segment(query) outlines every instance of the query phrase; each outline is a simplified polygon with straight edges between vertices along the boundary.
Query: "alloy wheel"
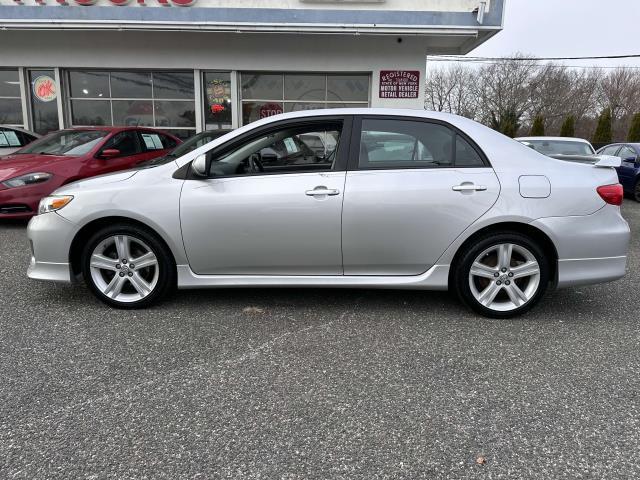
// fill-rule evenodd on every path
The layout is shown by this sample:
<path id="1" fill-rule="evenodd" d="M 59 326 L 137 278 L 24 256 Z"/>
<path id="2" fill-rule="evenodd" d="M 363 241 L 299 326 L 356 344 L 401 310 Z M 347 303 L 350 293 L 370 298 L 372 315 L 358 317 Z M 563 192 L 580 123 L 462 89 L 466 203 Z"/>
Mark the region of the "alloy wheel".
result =
<path id="1" fill-rule="evenodd" d="M 540 285 L 540 266 L 534 255 L 526 248 L 520 245 L 511 243 L 502 243 L 488 248 L 478 255 L 472 264 L 469 273 L 469 283 L 471 292 L 478 303 L 491 310 L 505 312 L 517 309 L 527 304 L 535 295 Z"/>
<path id="2" fill-rule="evenodd" d="M 158 282 L 159 274 L 159 263 L 155 253 L 148 245 L 139 239 L 129 235 L 111 235 L 97 244 L 90 257 L 90 271 L 93 282 L 100 292 L 107 297 L 118 302 L 129 303 L 138 301 L 143 299 L 153 292 Z"/>

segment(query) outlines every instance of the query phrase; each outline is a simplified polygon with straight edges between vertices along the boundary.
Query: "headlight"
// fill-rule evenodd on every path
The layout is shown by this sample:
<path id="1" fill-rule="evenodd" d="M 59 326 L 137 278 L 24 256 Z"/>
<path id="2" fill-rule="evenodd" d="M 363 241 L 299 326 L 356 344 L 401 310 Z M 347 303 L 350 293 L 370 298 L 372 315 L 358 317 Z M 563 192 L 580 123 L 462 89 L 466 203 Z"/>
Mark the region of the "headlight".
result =
<path id="1" fill-rule="evenodd" d="M 40 201 L 38 210 L 38 214 L 42 214 L 56 211 L 61 209 L 67 205 L 72 201 L 74 197 L 70 195 L 55 195 L 53 196 L 45 197 Z"/>
<path id="2" fill-rule="evenodd" d="M 31 173 L 12 178 L 8 180 L 2 182 L 6 187 L 11 188 L 40 183 L 44 182 L 50 179 L 53 175 L 49 173 L 43 172 L 34 172 L 36 173 Z"/>

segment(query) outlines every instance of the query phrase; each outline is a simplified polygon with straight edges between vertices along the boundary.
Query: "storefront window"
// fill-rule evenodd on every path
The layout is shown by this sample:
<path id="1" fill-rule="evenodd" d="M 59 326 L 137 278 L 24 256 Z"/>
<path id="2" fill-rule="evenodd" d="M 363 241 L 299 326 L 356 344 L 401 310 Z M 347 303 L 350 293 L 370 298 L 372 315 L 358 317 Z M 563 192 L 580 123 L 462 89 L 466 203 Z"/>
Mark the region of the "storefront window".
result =
<path id="1" fill-rule="evenodd" d="M 227 130 L 232 128 L 232 112 L 231 89 L 231 82 L 230 73 L 226 72 L 206 72 L 203 77 L 204 99 L 204 108 L 205 130 Z"/>
<path id="2" fill-rule="evenodd" d="M 105 71 L 68 71 L 71 123 L 75 126 L 104 125 L 149 126 L 167 130 L 182 138 L 187 138 L 195 133 L 195 98 L 193 72 Z"/>
<path id="3" fill-rule="evenodd" d="M 20 86 L 19 75 L 18 70 L 0 69 L 0 124 L 19 126 L 23 126 L 23 117 Z"/>
<path id="4" fill-rule="evenodd" d="M 29 70 L 29 81 L 31 92 L 31 111 L 33 127 L 34 131 L 40 134 L 45 134 L 60 129 L 59 122 L 57 100 L 59 93 L 58 85 L 55 80 L 55 74 L 53 70 Z"/>
<path id="5" fill-rule="evenodd" d="M 360 74 L 313 74 L 291 73 L 282 74 L 262 73 L 241 73 L 242 118 L 244 124 L 273 115 L 285 112 L 320 109 L 326 108 L 365 107 L 369 106 L 369 76 Z"/>

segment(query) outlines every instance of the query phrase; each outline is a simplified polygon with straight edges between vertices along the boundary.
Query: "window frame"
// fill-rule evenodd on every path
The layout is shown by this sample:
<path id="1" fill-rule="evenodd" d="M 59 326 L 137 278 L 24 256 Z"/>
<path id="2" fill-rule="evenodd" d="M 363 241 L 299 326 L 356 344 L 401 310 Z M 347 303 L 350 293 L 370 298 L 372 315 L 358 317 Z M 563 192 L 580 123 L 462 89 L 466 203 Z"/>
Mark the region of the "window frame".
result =
<path id="1" fill-rule="evenodd" d="M 342 129 L 336 152 L 336 158 L 333 169 L 329 170 L 307 171 L 290 171 L 256 172 L 244 174 L 222 175 L 208 175 L 204 177 L 196 175 L 192 170 L 190 162 L 174 172 L 173 178 L 189 180 L 210 180 L 232 178 L 245 178 L 284 175 L 293 175 L 327 173 L 342 172 L 346 171 L 350 149 L 350 141 L 352 137 L 353 115 L 327 115 L 317 117 L 289 119 L 279 121 L 262 126 L 240 135 L 225 144 L 219 145 L 206 152 L 206 156 L 217 156 L 229 153 L 246 143 L 254 140 L 270 133 L 279 131 L 286 128 L 311 126 L 342 122 Z"/>
<path id="2" fill-rule="evenodd" d="M 448 122 L 436 119 L 408 116 L 386 115 L 355 115 L 353 120 L 349 159 L 347 167 L 347 171 L 362 171 L 417 170 L 467 169 L 488 168 L 492 168 L 487 156 L 483 151 L 471 137 L 455 126 Z M 360 167 L 359 162 L 363 120 L 386 120 L 418 122 L 437 125 L 445 127 L 452 131 L 452 162 L 450 165 L 438 166 L 409 166 L 405 165 L 392 167 L 388 166 L 370 167 Z M 456 136 L 463 138 L 477 153 L 483 164 L 474 166 L 456 166 L 455 162 L 456 156 Z"/>
<path id="3" fill-rule="evenodd" d="M 113 69 L 107 68 L 65 68 L 63 76 L 65 86 L 64 91 L 65 95 L 66 121 L 70 127 L 80 127 L 97 126 L 91 125 L 77 124 L 73 122 L 73 101 L 88 102 L 106 102 L 109 106 L 110 122 L 103 126 L 108 127 L 117 127 L 122 125 L 114 123 L 113 101 L 148 101 L 151 105 L 151 113 L 154 125 L 140 125 L 139 128 L 147 128 L 153 130 L 171 130 L 197 133 L 198 128 L 197 111 L 197 105 L 200 97 L 194 78 L 193 93 L 193 98 L 174 98 L 156 97 L 153 80 L 154 74 L 163 73 L 178 73 L 189 74 L 193 79 L 193 70 L 183 69 L 127 69 L 117 68 Z M 151 80 L 151 97 L 116 97 L 112 96 L 111 74 L 118 72 L 131 73 L 149 73 Z M 193 102 L 195 116 L 193 127 L 175 126 L 156 126 L 156 102 Z M 108 85 L 109 95 L 105 97 L 74 97 L 71 93 L 71 72 L 91 72 L 106 73 L 108 77 Z"/>

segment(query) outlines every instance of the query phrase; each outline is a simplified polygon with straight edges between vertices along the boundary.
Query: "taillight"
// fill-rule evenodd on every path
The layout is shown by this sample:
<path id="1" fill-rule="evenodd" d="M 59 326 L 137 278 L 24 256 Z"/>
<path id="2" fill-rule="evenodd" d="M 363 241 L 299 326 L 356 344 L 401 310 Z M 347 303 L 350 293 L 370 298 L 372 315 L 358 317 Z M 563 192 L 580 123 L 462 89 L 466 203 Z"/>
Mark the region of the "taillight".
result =
<path id="1" fill-rule="evenodd" d="M 619 206 L 622 204 L 623 198 L 623 189 L 622 185 L 618 183 L 619 184 L 615 184 L 600 186 L 597 188 L 597 192 L 604 201 L 609 204 Z"/>

